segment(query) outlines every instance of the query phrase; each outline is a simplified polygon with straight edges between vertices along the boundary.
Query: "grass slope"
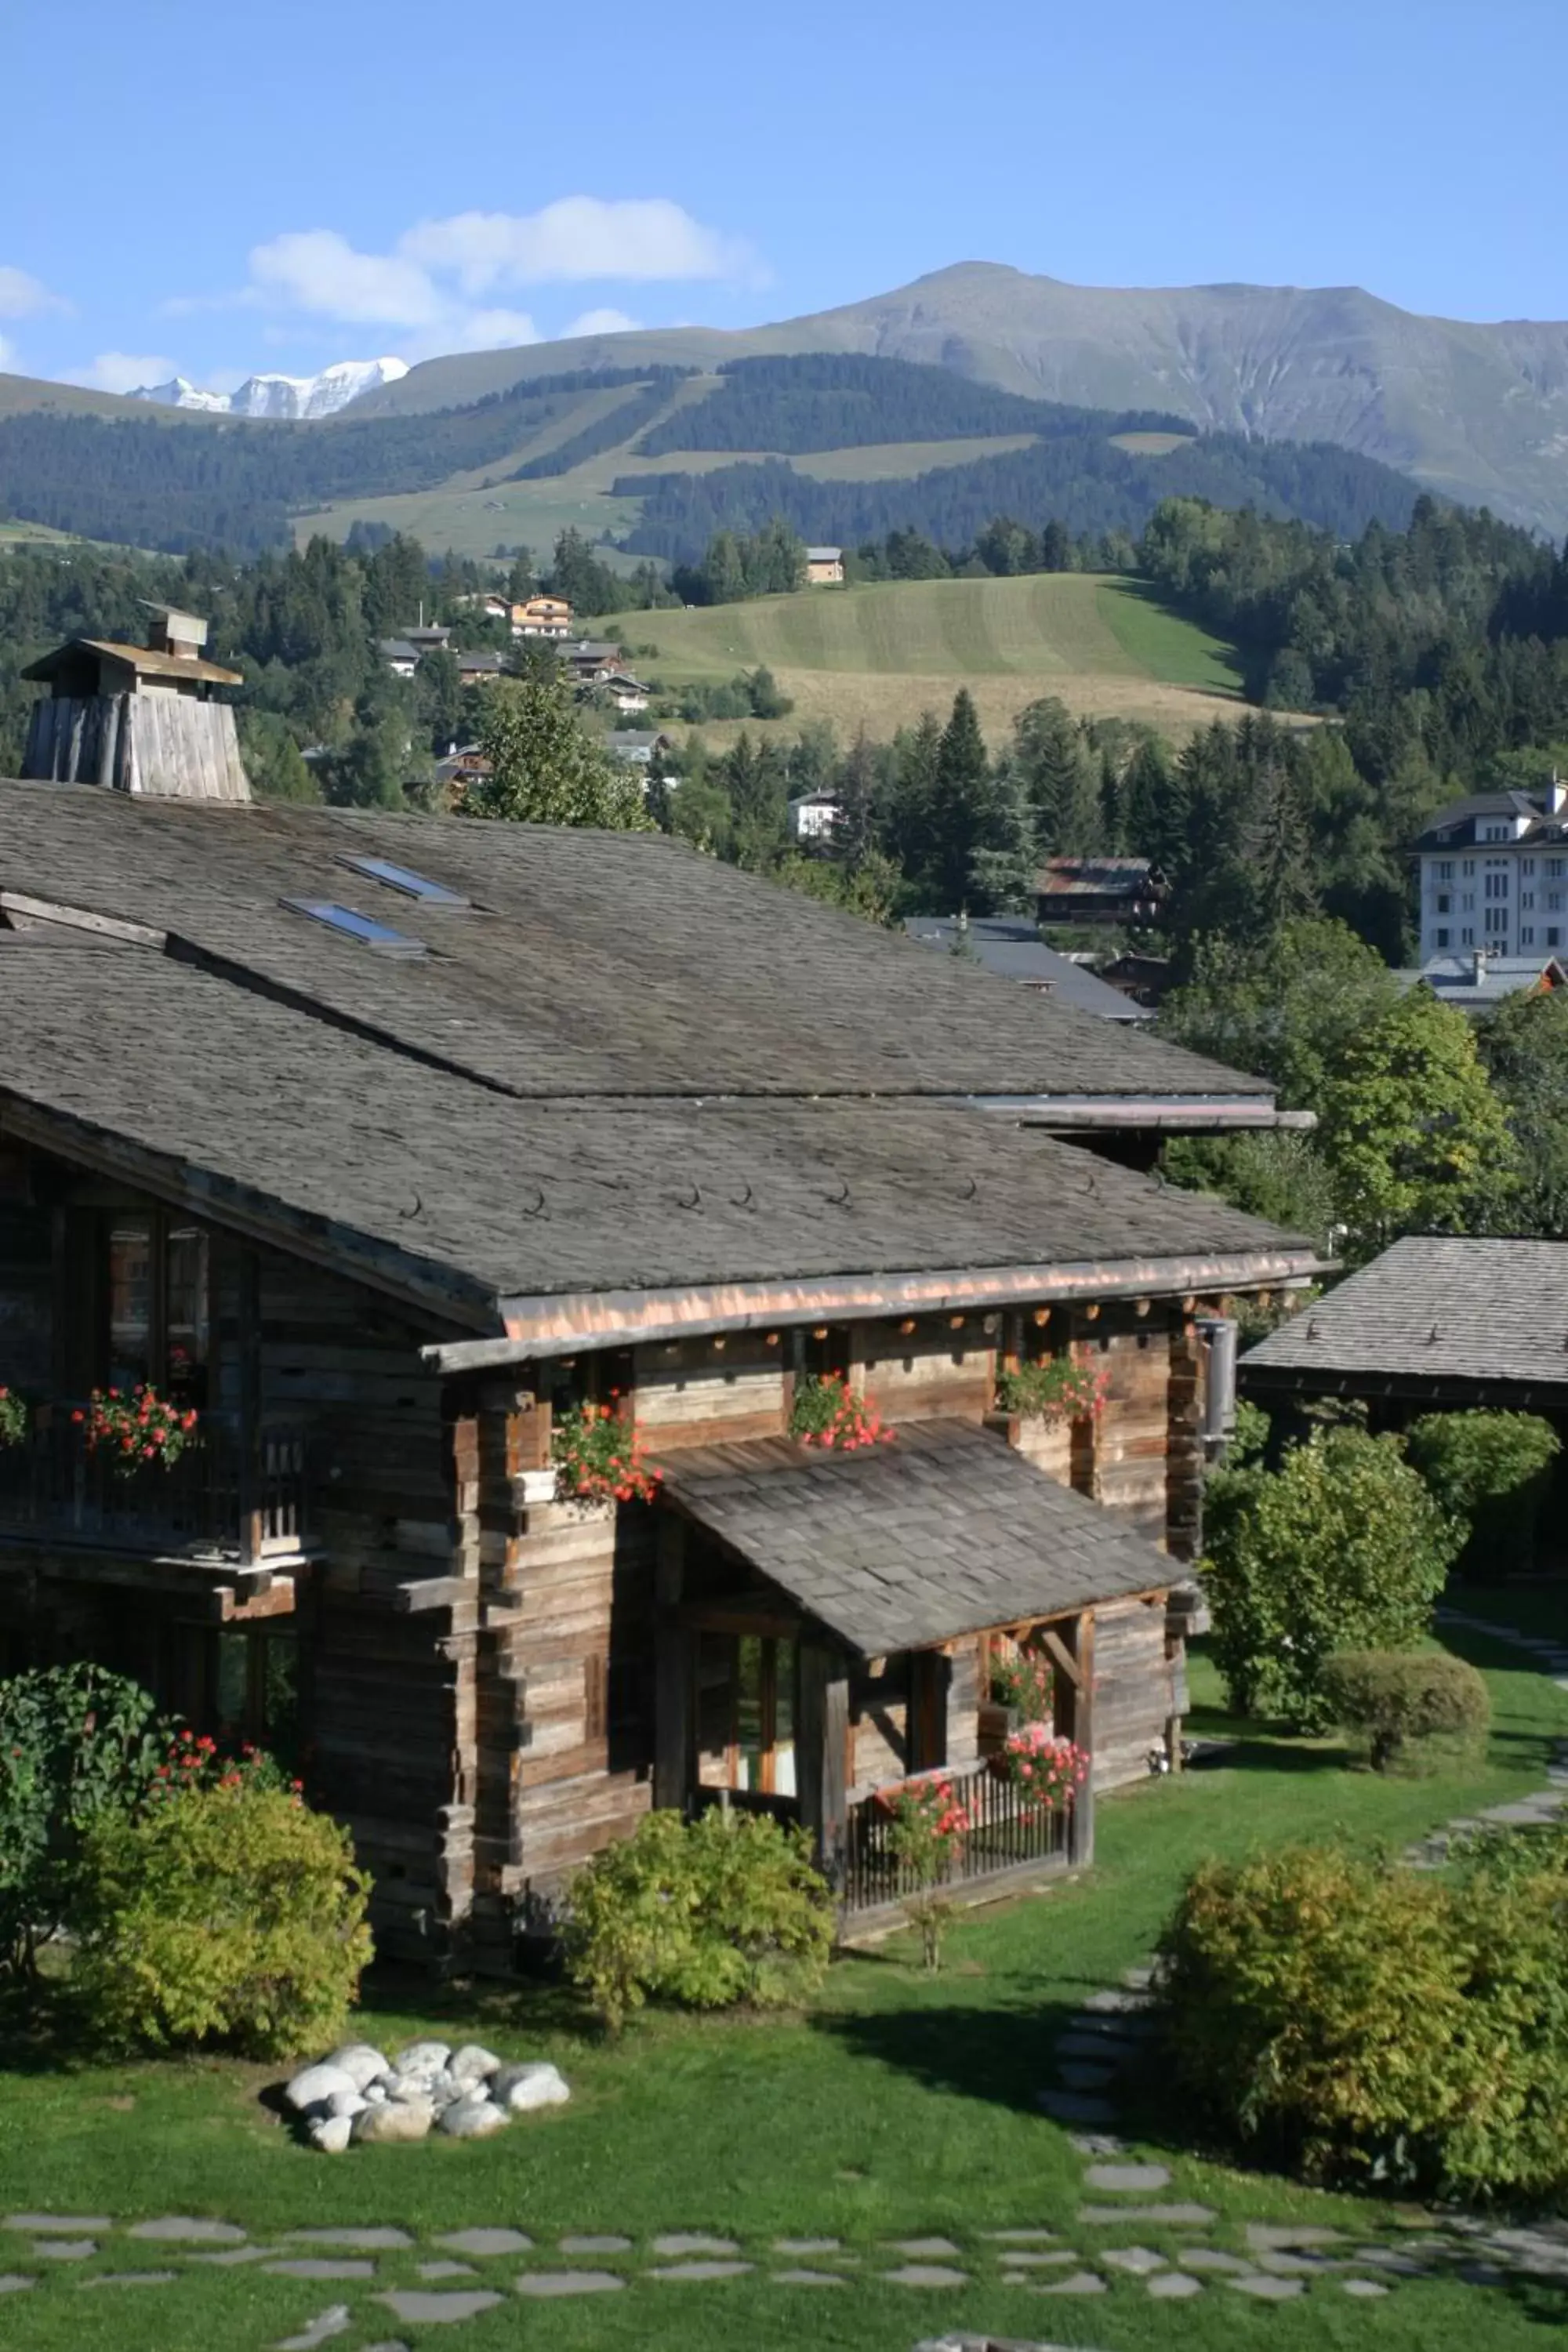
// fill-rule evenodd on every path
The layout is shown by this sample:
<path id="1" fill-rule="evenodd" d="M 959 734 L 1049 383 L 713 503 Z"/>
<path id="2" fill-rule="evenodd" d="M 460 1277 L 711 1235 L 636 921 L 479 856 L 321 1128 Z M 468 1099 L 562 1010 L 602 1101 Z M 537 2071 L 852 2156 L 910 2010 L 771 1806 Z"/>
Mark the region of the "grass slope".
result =
<path id="1" fill-rule="evenodd" d="M 539 2351 L 798 2352 L 802 2345 L 892 2352 L 950 2330 L 1100 2346 L 1107 2352 L 1239 2352 L 1267 2341 L 1271 2352 L 1425 2352 L 1439 2343 L 1530 2352 L 1568 2312 L 1563 2285 L 1499 2292 L 1449 2279 L 1398 2281 L 1385 2302 L 1352 2304 L 1329 2278 L 1267 2315 L 1216 2284 L 1173 2320 L 1136 2278 L 1117 2277 L 1090 2306 L 1051 2305 L 1002 2276 L 991 2229 L 1044 2228 L 1083 2254 L 1135 2242 L 1171 2256 L 1195 2238 L 1237 2252 L 1248 2219 L 1341 2227 L 1357 2246 L 1391 2240 L 1422 2218 L 1407 2210 L 1320 2193 L 1192 2153 L 1180 2120 L 1152 2105 L 1129 2116 L 1130 2137 L 1173 2167 L 1172 2198 L 1215 2208 L 1216 2223 L 1195 2231 L 1140 2219 L 1111 2227 L 1081 2220 L 1082 2160 L 1036 2105 L 1062 2024 L 1090 1991 L 1144 1958 L 1195 1863 L 1337 1830 L 1359 1846 L 1400 1845 L 1459 1813 L 1542 1786 L 1552 1738 L 1568 1729 L 1568 1698 L 1494 1643 L 1450 1635 L 1489 1675 L 1496 1723 L 1485 1764 L 1439 1780 L 1390 1780 L 1353 1769 L 1331 1743 L 1285 1740 L 1249 1726 L 1226 1764 L 1122 1792 L 1100 1807 L 1097 1868 L 1081 1880 L 961 1918 L 942 1977 L 922 1976 L 907 1937 L 837 1963 L 810 2013 L 783 2020 L 657 2017 L 609 2047 L 586 2035 L 566 1999 L 544 1987 L 447 1989 L 393 1979 L 370 1986 L 360 2025 L 383 2045 L 438 2027 L 512 2053 L 554 2057 L 574 2084 L 574 2104 L 489 2142 L 372 2151 L 325 2161 L 293 2144 L 258 2097 L 279 2070 L 223 2062 L 102 2065 L 79 2062 L 12 2020 L 0 2045 L 0 2210 L 131 2216 L 188 2213 L 236 2221 L 262 2241 L 285 2229 L 397 2223 L 426 2242 L 380 2260 L 376 2285 L 283 2280 L 251 2267 L 207 2266 L 121 2237 L 84 2265 L 28 2262 L 26 2236 L 0 2231 L 0 2267 L 46 2274 L 5 2305 L 6 2352 L 258 2352 L 339 2300 L 356 2314 L 345 2344 L 435 2339 L 392 2322 L 372 2294 L 413 2284 L 434 2231 L 478 2224 L 521 2226 L 546 2251 L 563 2232 L 616 2231 L 639 2241 L 626 2293 L 521 2309 L 509 2290 L 521 2259 L 479 2264 L 503 2301 L 458 2332 L 475 2352 L 526 2342 Z M 687 2287 L 637 2279 L 653 2233 L 696 2229 L 735 2235 L 759 2267 L 746 2277 Z M 830 2294 L 783 2289 L 766 2275 L 773 2237 L 837 2236 L 855 2257 L 848 2287 Z M 888 2284 L 889 2241 L 939 2232 L 953 2239 L 973 2284 L 945 2294 Z M 168 2287 L 83 2293 L 93 2275 L 141 2263 L 184 2273 Z"/>
<path id="2" fill-rule="evenodd" d="M 760 665 L 770 668 L 797 706 L 784 728 L 825 717 L 848 736 L 860 728 L 885 737 L 928 708 L 942 710 L 961 686 L 970 688 L 988 732 L 1003 733 L 1019 709 L 1042 695 L 1057 694 L 1076 712 L 1136 719 L 1179 735 L 1235 706 L 1239 683 L 1233 660 L 1220 642 L 1151 601 L 1134 582 L 1078 574 L 1047 574 L 1021 578 L 880 583 L 679 612 L 634 612 L 616 616 L 629 641 L 658 648 L 635 665 L 668 686 L 720 679 Z"/>

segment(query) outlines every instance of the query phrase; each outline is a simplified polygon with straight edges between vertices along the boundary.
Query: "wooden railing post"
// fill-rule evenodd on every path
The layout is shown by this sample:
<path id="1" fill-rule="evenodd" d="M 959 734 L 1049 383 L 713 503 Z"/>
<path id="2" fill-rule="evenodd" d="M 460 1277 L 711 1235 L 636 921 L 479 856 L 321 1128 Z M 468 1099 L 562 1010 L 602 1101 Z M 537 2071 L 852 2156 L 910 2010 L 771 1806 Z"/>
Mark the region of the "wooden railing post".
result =
<path id="1" fill-rule="evenodd" d="M 240 1562 L 245 1566 L 256 1565 L 262 1554 L 259 1478 L 260 1412 L 261 1409 L 259 1268 L 255 1251 L 241 1249 L 236 1267 L 237 1292 L 237 1351 L 239 1422 L 237 1441 L 237 1487 Z"/>

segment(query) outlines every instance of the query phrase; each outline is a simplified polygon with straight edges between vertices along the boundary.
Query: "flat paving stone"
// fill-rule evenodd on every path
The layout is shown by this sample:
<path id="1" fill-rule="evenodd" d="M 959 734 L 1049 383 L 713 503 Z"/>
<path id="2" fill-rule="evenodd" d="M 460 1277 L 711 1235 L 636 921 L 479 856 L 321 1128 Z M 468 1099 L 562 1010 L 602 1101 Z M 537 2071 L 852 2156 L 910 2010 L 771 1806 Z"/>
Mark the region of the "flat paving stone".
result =
<path id="1" fill-rule="evenodd" d="M 1146 2279 L 1146 2292 L 1153 2298 L 1163 2300 L 1186 2300 L 1203 2292 L 1203 2281 L 1178 2270 L 1166 2270 Z"/>
<path id="2" fill-rule="evenodd" d="M 301 2279 L 322 2281 L 366 2280 L 375 2277 L 375 2266 L 373 2261 L 346 2257 L 308 2256 L 269 2261 L 265 2267 L 268 2274 Z"/>
<path id="3" fill-rule="evenodd" d="M 416 2274 L 423 2281 L 433 2282 L 458 2277 L 473 2277 L 478 2275 L 472 2264 L 454 2260 L 436 2260 L 416 2264 Z"/>
<path id="4" fill-rule="evenodd" d="M 31 2250 L 34 2258 L 67 2262 L 88 2260 L 99 2251 L 97 2242 L 90 2239 L 72 2239 L 58 2238 L 35 2242 Z"/>
<path id="5" fill-rule="evenodd" d="M 1016 2250 L 1004 2252 L 1000 2258 L 1005 2275 L 1022 2274 L 1032 2270 L 1058 2267 L 1080 2262 L 1082 2257 L 1071 2250 L 1041 2251 Z"/>
<path id="6" fill-rule="evenodd" d="M 1295 2250 L 1344 2243 L 1344 2233 L 1330 2227 L 1249 2222 L 1245 2226 L 1246 2243 L 1254 2250 Z"/>
<path id="7" fill-rule="evenodd" d="M 515 2291 L 521 2296 L 535 2299 L 549 2299 L 622 2290 L 628 2284 L 623 2276 L 602 2270 L 581 2269 L 561 2272 L 541 2272 L 522 2274 L 515 2282 Z"/>
<path id="8" fill-rule="evenodd" d="M 532 2251 L 534 2242 L 528 2234 L 515 2229 L 501 2227 L 474 2227 L 437 2235 L 434 2242 L 455 2252 L 480 2257 L 513 2255 Z"/>
<path id="9" fill-rule="evenodd" d="M 630 2238 L 612 2233 L 565 2235 L 558 2241 L 561 2252 L 575 2255 L 607 2254 L 629 2251 L 633 2242 Z"/>
<path id="10" fill-rule="evenodd" d="M 1061 2280 L 1036 2285 L 1034 2291 L 1040 2295 L 1092 2295 L 1106 2292 L 1106 2282 L 1097 2273 L 1081 2270 Z"/>
<path id="11" fill-rule="evenodd" d="M 650 2279 L 681 2282 L 708 2282 L 742 2275 L 754 2270 L 755 2264 L 744 2260 L 697 2259 L 650 2269 L 646 2274 Z"/>
<path id="12" fill-rule="evenodd" d="M 338 2305 L 330 2307 L 308 2324 L 302 2331 L 279 2342 L 274 2352 L 314 2352 L 316 2347 L 346 2330 L 351 2326 L 351 2316 L 347 2305 Z"/>
<path id="13" fill-rule="evenodd" d="M 653 2252 L 663 2256 L 732 2255 L 739 2252 L 738 2242 L 730 2238 L 696 2232 L 658 2234 L 650 2241 Z"/>
<path id="14" fill-rule="evenodd" d="M 1282 2301 L 1299 2296 L 1304 2291 L 1301 2278 L 1287 2278 L 1266 2273 L 1252 2273 L 1245 2276 L 1228 2277 L 1226 2283 L 1237 2291 L 1259 2300 Z"/>
<path id="15" fill-rule="evenodd" d="M 1134 2194 L 1152 2191 L 1169 2186 L 1172 2177 L 1168 2168 L 1157 2163 L 1096 2163 L 1089 2166 L 1085 2176 L 1087 2186 L 1097 2190 Z"/>
<path id="16" fill-rule="evenodd" d="M 9 2215 L 0 2224 L 0 2228 L 38 2237 L 53 2233 L 69 2236 L 106 2234 L 115 2227 L 112 2218 L 102 2216 L 69 2216 L 44 2213 L 21 2213 Z"/>
<path id="17" fill-rule="evenodd" d="M 108 2287 L 136 2287 L 166 2284 L 174 2282 L 178 2275 L 175 2272 L 148 2269 L 129 2272 L 100 2273 L 78 2283 L 82 2290 Z"/>
<path id="18" fill-rule="evenodd" d="M 273 2245 L 247 2245 L 216 2252 L 199 2251 L 185 2256 L 189 2263 L 225 2267 L 239 2266 L 275 2256 L 280 2250 Z"/>
<path id="19" fill-rule="evenodd" d="M 1079 2132 L 1069 2134 L 1069 2144 L 1077 2153 L 1087 2158 L 1114 2158 L 1127 2154 L 1127 2143 L 1114 2134 L 1103 2132 Z"/>
<path id="20" fill-rule="evenodd" d="M 1395 2275 L 1415 2277 L 1427 2275 L 1430 2265 L 1412 2256 L 1386 2247 L 1361 2247 L 1347 2258 L 1360 2266 L 1372 2267 Z"/>
<path id="21" fill-rule="evenodd" d="M 1250 2262 L 1229 2252 L 1209 2247 L 1190 2247 L 1181 2249 L 1174 2259 L 1184 2270 L 1251 2275 L 1254 2266 Z"/>
<path id="22" fill-rule="evenodd" d="M 1334 2271 L 1343 2267 L 1342 2262 L 1330 2255 L 1309 2252 L 1301 2252 L 1288 2249 L 1261 2249 L 1253 2256 L 1256 2268 L 1279 2275 L 1309 2275 Z"/>
<path id="23" fill-rule="evenodd" d="M 1002 2244 L 1024 2245 L 1058 2242 L 1060 2233 L 1043 2228 L 1018 2228 L 987 2231 L 981 2233 L 986 2241 Z"/>
<path id="24" fill-rule="evenodd" d="M 391 2290 L 377 2298 L 401 2319 L 426 2325 L 458 2322 L 472 2318 L 501 2303 L 503 2297 L 492 2291 L 479 2289 L 436 2294 L 416 2289 Z"/>
<path id="25" fill-rule="evenodd" d="M 849 2283 L 841 2273 L 827 2273 L 807 2268 L 800 2267 L 782 2270 L 771 2274 L 773 2283 L 801 2286 L 843 2286 Z"/>
<path id="26" fill-rule="evenodd" d="M 1136 2276 L 1146 2276 L 1159 2270 L 1169 2267 L 1166 2258 L 1154 2250 L 1139 2245 L 1102 2250 L 1098 2258 L 1106 2265 Z"/>
<path id="27" fill-rule="evenodd" d="M 367 2252 L 400 2250 L 411 2247 L 416 2242 L 408 2232 L 399 2228 L 382 2226 L 378 2227 L 329 2227 L 292 2229 L 280 2233 L 290 2242 Z"/>
<path id="28" fill-rule="evenodd" d="M 1038 2093 L 1037 2105 L 1055 2121 L 1087 2125 L 1114 2123 L 1118 2117 L 1118 2110 L 1113 2103 L 1102 2095 L 1063 2090 L 1047 2090 Z"/>
<path id="29" fill-rule="evenodd" d="M 1088 1997 L 1081 2006 L 1089 2014 L 1114 2016 L 1137 2014 L 1150 2009 L 1153 1997 L 1145 1990 L 1123 1987 L 1102 1988 Z"/>
<path id="30" fill-rule="evenodd" d="M 958 2257 L 960 2251 L 958 2245 L 945 2236 L 933 2235 L 900 2241 L 889 2242 L 893 2250 L 911 2259 Z"/>
<path id="31" fill-rule="evenodd" d="M 1385 2283 L 1362 2278 L 1347 2278 L 1340 2282 L 1343 2294 L 1358 2299 L 1373 2299 L 1386 2296 L 1390 2291 Z"/>
<path id="32" fill-rule="evenodd" d="M 1079 2209 L 1079 2222 L 1085 2227 L 1119 2227 L 1138 2221 L 1178 2228 L 1207 2226 L 1218 2219 L 1215 2209 L 1192 2201 L 1116 2206 L 1087 2205 Z"/>
<path id="33" fill-rule="evenodd" d="M 0 2295 L 25 2291 L 37 2283 L 32 2276 L 16 2273 L 0 2273 Z"/>
<path id="34" fill-rule="evenodd" d="M 132 2225 L 127 2233 L 134 2240 L 230 2246 L 243 2244 L 248 2233 L 237 2226 L 225 2221 L 188 2216 L 169 2216 L 144 2221 Z"/>
<path id="35" fill-rule="evenodd" d="M 969 2273 L 942 2264 L 911 2263 L 880 2274 L 884 2281 L 916 2288 L 952 2288 L 970 2284 Z"/>
<path id="36" fill-rule="evenodd" d="M 841 2240 L 832 2237 L 803 2238 L 779 2238 L 773 2242 L 774 2251 L 786 2255 L 798 2256 L 816 2255 L 838 2252 L 841 2249 Z"/>
<path id="37" fill-rule="evenodd" d="M 1077 2092 L 1094 2092 L 1106 2090 L 1114 2081 L 1118 2070 L 1112 2066 L 1097 2063 L 1093 2063 L 1069 2059 L 1058 2061 L 1058 2072 L 1063 2084 L 1068 2089 Z"/>

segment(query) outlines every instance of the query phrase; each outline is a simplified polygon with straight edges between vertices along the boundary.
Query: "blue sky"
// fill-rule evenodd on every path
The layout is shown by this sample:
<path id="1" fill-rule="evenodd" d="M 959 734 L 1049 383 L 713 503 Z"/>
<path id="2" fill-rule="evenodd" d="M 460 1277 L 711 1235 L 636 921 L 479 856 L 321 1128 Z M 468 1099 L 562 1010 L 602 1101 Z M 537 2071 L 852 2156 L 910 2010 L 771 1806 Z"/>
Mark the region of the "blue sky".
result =
<path id="1" fill-rule="evenodd" d="M 742 325 L 879 293 L 957 259 L 985 258 L 1089 284 L 1358 283 L 1405 307 L 1467 318 L 1568 318 L 1560 99 L 1568 55 L 1565 0 L 1210 0 L 1195 10 L 1142 0 L 1000 0 L 971 12 L 929 1 L 799 0 L 788 10 L 671 0 L 654 9 L 452 9 L 394 0 L 271 0 L 271 5 L 13 0 L 5 31 L 5 133 L 0 156 L 0 365 L 121 388 L 172 369 L 222 389 L 259 367 L 304 373 L 340 358 L 479 348 L 559 335 L 580 321 Z"/>

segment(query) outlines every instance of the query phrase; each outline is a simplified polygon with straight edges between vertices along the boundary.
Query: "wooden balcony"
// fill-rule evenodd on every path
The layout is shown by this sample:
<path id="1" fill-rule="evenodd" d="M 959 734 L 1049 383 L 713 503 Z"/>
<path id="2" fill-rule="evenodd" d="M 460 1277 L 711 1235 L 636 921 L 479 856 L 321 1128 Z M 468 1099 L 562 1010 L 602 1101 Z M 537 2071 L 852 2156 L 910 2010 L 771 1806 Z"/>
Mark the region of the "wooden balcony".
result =
<path id="1" fill-rule="evenodd" d="M 169 1465 L 144 1464 L 123 1475 L 107 1452 L 92 1453 L 69 1405 L 40 1407 L 25 1443 L 0 1450 L 0 1539 L 58 1544 L 156 1558 L 233 1563 L 248 1568 L 297 1558 L 308 1544 L 305 1437 L 299 1424 L 266 1422 L 247 1445 L 235 1416 L 208 1412 L 176 1461 Z"/>
<path id="2" fill-rule="evenodd" d="M 1008 1880 L 1025 1881 L 1069 1864 L 1072 1813 L 1026 1804 L 1014 1787 L 984 1766 L 962 1771 L 931 1770 L 893 1785 L 903 1788 L 917 1780 L 946 1781 L 973 1826 L 952 1849 L 947 1877 L 936 1891 L 960 1902 L 1003 1891 Z M 841 1903 L 847 1927 L 868 1926 L 875 1914 L 896 1915 L 899 1906 L 920 1890 L 909 1866 L 891 1849 L 892 1819 L 879 1792 L 851 1801 L 847 1814 Z"/>

